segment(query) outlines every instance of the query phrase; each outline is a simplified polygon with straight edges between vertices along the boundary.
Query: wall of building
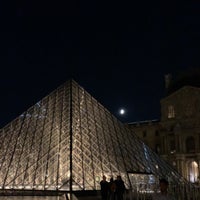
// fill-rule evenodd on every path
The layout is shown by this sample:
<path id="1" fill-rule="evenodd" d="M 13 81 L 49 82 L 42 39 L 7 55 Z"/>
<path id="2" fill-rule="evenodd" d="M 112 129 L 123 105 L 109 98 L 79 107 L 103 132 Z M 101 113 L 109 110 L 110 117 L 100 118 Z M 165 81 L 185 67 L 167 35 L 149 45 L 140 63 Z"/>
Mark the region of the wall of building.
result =
<path id="1" fill-rule="evenodd" d="M 166 97 L 161 100 L 161 117 L 160 121 L 153 121 L 132 123 L 128 124 L 132 131 L 133 131 L 147 144 L 157 153 L 168 162 L 184 176 L 188 180 L 192 182 L 199 182 L 200 168 L 200 101 L 200 88 L 186 86 Z"/>
<path id="2" fill-rule="evenodd" d="M 130 123 L 129 125 L 130 129 L 138 135 L 140 139 L 142 139 L 145 143 L 146 144 L 152 149 L 156 152 L 159 153 L 160 149 L 160 125 L 158 120 L 150 120 L 148 121 L 142 121 L 134 123 Z"/>

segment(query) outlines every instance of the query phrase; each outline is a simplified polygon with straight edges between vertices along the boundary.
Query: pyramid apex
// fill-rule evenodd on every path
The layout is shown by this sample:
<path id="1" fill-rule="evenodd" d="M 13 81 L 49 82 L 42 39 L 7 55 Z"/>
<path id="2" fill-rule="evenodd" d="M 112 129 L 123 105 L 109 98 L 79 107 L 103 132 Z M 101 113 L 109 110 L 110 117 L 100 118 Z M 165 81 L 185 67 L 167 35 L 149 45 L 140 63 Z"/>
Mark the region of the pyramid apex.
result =
<path id="1" fill-rule="evenodd" d="M 49 189 L 54 190 L 60 189 L 73 190 L 96 190 L 100 188 L 99 181 L 102 175 L 117 177 L 120 173 L 128 189 L 136 186 L 130 179 L 132 172 L 135 172 L 147 175 L 151 173 L 157 176 L 162 176 L 168 173 L 172 180 L 179 182 L 182 178 L 173 168 L 160 158 L 133 133 L 123 124 L 116 118 L 95 99 L 78 84 L 75 80 L 71 78 L 62 85 L 52 92 L 26 111 L 16 119 L 0 130 L 0 147 L 1 163 L 0 172 L 1 176 L 0 187 L 4 189 L 16 186 L 26 189 L 43 190 Z"/>

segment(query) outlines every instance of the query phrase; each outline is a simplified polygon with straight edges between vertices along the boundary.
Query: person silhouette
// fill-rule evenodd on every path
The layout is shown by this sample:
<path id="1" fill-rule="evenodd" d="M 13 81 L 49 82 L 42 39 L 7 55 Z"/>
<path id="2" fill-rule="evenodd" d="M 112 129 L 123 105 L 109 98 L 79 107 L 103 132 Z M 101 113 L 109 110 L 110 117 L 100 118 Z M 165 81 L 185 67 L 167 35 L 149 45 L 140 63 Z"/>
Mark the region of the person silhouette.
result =
<path id="1" fill-rule="evenodd" d="M 152 196 L 152 200 L 175 200 L 173 196 L 171 196 L 168 192 L 168 186 L 169 184 L 167 180 L 163 178 L 159 181 L 160 192 L 155 194 Z"/>
<path id="2" fill-rule="evenodd" d="M 111 179 L 110 177 L 109 188 L 109 200 L 115 200 L 115 196 L 116 186 L 115 182 L 112 177 Z"/>
<path id="3" fill-rule="evenodd" d="M 115 179 L 116 189 L 115 195 L 116 193 L 116 199 L 119 200 L 123 200 L 124 193 L 125 191 L 125 187 L 124 182 L 121 177 L 122 176 L 118 175 L 116 181 Z"/>
<path id="4" fill-rule="evenodd" d="M 101 194 L 102 200 L 107 200 L 108 198 L 109 188 L 109 184 L 106 179 L 106 176 L 104 175 L 103 174 L 103 178 L 100 182 L 101 190 Z"/>

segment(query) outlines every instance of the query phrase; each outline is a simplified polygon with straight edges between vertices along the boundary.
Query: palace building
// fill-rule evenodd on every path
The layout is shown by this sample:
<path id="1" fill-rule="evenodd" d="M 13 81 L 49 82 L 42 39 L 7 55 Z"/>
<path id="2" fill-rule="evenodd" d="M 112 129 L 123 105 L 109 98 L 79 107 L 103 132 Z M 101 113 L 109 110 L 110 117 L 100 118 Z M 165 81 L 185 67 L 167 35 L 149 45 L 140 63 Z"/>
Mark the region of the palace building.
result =
<path id="1" fill-rule="evenodd" d="M 199 70 L 192 73 L 186 74 L 177 80 L 172 82 L 170 74 L 165 77 L 166 85 L 167 92 L 165 97 L 160 101 L 161 109 L 161 118 L 158 120 L 152 120 L 139 122 L 129 123 L 129 127 L 148 145 L 159 155 L 169 163 L 184 177 L 189 181 L 193 183 L 199 183 L 200 167 L 200 83 L 199 79 L 200 75 Z"/>

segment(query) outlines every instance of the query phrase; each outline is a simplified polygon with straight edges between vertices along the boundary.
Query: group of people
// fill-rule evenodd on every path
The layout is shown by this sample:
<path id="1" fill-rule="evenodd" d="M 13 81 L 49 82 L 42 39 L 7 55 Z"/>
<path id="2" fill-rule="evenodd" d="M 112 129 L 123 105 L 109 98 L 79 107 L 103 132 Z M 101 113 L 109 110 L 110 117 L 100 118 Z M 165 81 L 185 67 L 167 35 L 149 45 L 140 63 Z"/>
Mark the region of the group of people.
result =
<path id="1" fill-rule="evenodd" d="M 101 194 L 102 200 L 123 200 L 123 198 L 125 190 L 125 186 L 124 182 L 121 177 L 122 176 L 118 175 L 116 180 L 115 181 L 112 177 L 109 182 L 106 180 L 106 176 L 104 174 L 103 179 L 100 183 L 101 189 Z"/>
<path id="2" fill-rule="evenodd" d="M 106 177 L 104 174 L 103 179 L 100 183 L 101 189 L 101 194 L 102 200 L 123 200 L 125 189 L 124 181 L 122 180 L 121 176 L 117 176 L 117 179 L 115 180 L 114 181 L 112 177 L 110 180 L 110 182 L 109 183 L 106 179 Z M 165 179 L 160 179 L 159 185 L 160 187 L 160 191 L 159 193 L 155 193 L 152 197 L 153 200 L 174 200 L 174 197 L 169 194 L 168 193 L 168 181 Z"/>

